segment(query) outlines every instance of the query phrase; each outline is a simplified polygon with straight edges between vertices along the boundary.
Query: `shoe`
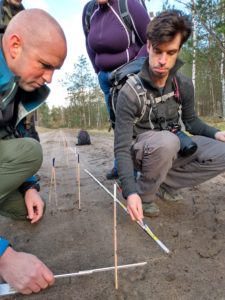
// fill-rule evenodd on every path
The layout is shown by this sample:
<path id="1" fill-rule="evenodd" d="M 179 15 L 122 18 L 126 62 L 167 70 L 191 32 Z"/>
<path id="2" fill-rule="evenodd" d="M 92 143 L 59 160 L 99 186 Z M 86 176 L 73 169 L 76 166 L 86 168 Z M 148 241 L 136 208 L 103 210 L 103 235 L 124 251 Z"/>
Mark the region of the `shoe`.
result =
<path id="1" fill-rule="evenodd" d="M 143 212 L 144 216 L 149 217 L 155 217 L 159 216 L 160 211 L 158 206 L 153 202 L 151 203 L 144 203 L 142 204 L 143 208 Z"/>
<path id="2" fill-rule="evenodd" d="M 112 180 L 117 179 L 119 178 L 117 170 L 114 166 L 106 175 L 106 177 L 108 180 Z"/>
<path id="3" fill-rule="evenodd" d="M 171 193 L 169 193 L 164 189 L 160 186 L 158 191 L 157 194 L 160 198 L 166 201 L 171 202 L 176 202 L 183 201 L 184 199 L 182 195 L 178 193 L 169 194 Z"/>

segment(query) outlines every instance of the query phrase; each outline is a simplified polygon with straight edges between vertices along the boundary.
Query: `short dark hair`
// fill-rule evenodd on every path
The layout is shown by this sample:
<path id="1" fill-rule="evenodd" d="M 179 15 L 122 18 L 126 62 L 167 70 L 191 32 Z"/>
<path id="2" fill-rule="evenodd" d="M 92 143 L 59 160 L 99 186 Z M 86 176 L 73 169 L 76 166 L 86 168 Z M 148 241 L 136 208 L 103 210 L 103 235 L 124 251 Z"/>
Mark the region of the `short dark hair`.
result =
<path id="1" fill-rule="evenodd" d="M 151 42 L 154 47 L 162 43 L 171 41 L 179 32 L 181 35 L 181 40 L 180 49 L 183 44 L 187 41 L 190 36 L 192 32 L 192 23 L 189 16 L 185 15 L 179 10 L 168 10 L 161 13 L 157 16 L 148 24 L 146 33 L 147 35 L 147 39 Z"/>

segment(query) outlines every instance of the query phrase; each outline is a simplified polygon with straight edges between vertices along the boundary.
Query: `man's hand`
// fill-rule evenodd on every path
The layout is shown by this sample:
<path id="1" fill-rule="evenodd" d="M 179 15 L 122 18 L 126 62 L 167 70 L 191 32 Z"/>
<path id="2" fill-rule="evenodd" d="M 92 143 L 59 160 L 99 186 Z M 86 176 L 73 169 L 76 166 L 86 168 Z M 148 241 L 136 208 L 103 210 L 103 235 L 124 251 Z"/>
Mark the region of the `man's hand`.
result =
<path id="1" fill-rule="evenodd" d="M 54 283 L 54 276 L 47 266 L 42 263 L 36 256 L 26 253 L 21 252 L 17 252 L 10 247 L 8 247 L 4 253 L 0 258 L 0 276 L 11 286 L 19 292 L 23 294 L 31 294 L 32 292 L 37 293 L 42 289 L 46 288 Z"/>
<path id="2" fill-rule="evenodd" d="M 142 201 L 139 195 L 137 194 L 132 194 L 128 196 L 127 201 L 127 209 L 130 215 L 132 220 L 142 221 L 143 217 Z"/>
<path id="3" fill-rule="evenodd" d="M 36 189 L 30 189 L 26 191 L 25 196 L 25 203 L 28 211 L 28 215 L 27 218 L 30 219 L 32 224 L 35 223 L 40 220 L 40 219 L 43 215 L 44 207 L 44 202 L 41 198 L 39 194 Z"/>
<path id="4" fill-rule="evenodd" d="M 220 132 L 216 132 L 215 137 L 215 139 L 220 141 L 225 142 L 225 131 L 218 131 Z"/>

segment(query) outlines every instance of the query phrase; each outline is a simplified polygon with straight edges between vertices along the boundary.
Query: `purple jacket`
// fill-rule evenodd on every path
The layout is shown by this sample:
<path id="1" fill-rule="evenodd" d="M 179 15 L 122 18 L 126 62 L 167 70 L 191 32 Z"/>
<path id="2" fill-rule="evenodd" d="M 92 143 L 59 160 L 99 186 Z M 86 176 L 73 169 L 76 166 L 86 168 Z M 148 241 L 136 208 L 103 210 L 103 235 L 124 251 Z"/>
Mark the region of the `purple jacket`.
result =
<path id="1" fill-rule="evenodd" d="M 132 43 L 131 36 L 123 22 L 120 18 L 118 3 L 118 0 L 109 0 L 108 3 L 99 5 L 92 15 L 90 22 L 90 30 L 88 36 L 86 36 L 86 44 L 87 52 L 92 63 L 94 69 L 97 74 L 100 71 L 111 71 L 137 57 L 147 56 L 146 43 L 146 27 L 150 20 L 150 19 L 146 10 L 138 0 L 128 0 L 128 9 L 137 32 L 143 42 L 141 44 L 136 37 L 135 43 Z M 84 18 L 86 10 L 86 5 L 83 11 L 83 28 L 84 26 Z"/>

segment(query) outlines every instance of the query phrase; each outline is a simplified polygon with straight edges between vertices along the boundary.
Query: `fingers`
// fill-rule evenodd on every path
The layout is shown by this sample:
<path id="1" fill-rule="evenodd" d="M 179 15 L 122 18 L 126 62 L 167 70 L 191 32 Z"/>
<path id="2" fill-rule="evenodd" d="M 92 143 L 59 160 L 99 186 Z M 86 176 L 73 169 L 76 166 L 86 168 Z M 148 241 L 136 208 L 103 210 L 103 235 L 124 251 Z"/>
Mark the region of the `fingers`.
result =
<path id="1" fill-rule="evenodd" d="M 40 204 L 35 207 L 33 207 L 34 215 L 33 213 L 33 218 L 31 220 L 31 224 L 35 223 L 39 221 L 43 215 L 44 207 L 42 204 Z"/>
<path id="2" fill-rule="evenodd" d="M 140 221 L 143 219 L 143 215 L 142 204 L 140 196 L 137 194 L 133 194 L 129 196 L 128 195 L 127 202 L 127 209 L 130 215 L 132 220 L 135 221 L 135 220 Z"/>
<path id="3" fill-rule="evenodd" d="M 44 274 L 43 274 L 45 281 L 46 282 L 47 282 L 49 286 L 53 285 L 55 281 L 54 274 L 47 268 Z"/>
<path id="4" fill-rule="evenodd" d="M 41 274 L 36 274 L 35 278 L 34 278 L 28 283 L 26 288 L 20 290 L 18 291 L 22 293 L 25 294 L 37 293 L 44 289 L 48 288 L 49 286 L 53 285 L 53 284 L 55 280 L 53 273 L 49 270 L 47 266 L 43 264 L 41 264 L 41 269 L 42 267 Z"/>
<path id="5" fill-rule="evenodd" d="M 137 220 L 136 219 L 131 208 L 129 207 L 127 207 L 127 209 L 129 213 L 132 220 L 133 221 Z"/>
<path id="6" fill-rule="evenodd" d="M 143 214 L 142 203 L 140 203 L 142 202 L 138 203 L 138 208 L 137 206 L 138 214 L 138 220 L 140 221 L 144 218 Z"/>
<path id="7" fill-rule="evenodd" d="M 27 218 L 31 220 L 33 219 L 34 215 L 34 211 L 33 204 L 32 203 L 28 203 L 27 206 L 28 215 Z"/>
<path id="8" fill-rule="evenodd" d="M 40 220 L 40 219 L 43 215 L 44 209 L 44 203 L 39 194 L 35 189 L 30 189 L 26 192 L 25 197 L 25 201 L 28 212 L 28 214 L 27 218 L 31 220 L 31 223 L 35 223 Z"/>
<path id="9" fill-rule="evenodd" d="M 134 207 L 131 207 L 127 208 L 129 213 L 132 220 L 132 221 L 136 221 L 137 219 L 137 221 L 141 220 L 141 216 L 138 210 Z"/>
<path id="10" fill-rule="evenodd" d="M 17 291 L 23 294 L 28 295 L 32 293 L 32 290 L 27 288 L 28 289 L 24 289 Z"/>

